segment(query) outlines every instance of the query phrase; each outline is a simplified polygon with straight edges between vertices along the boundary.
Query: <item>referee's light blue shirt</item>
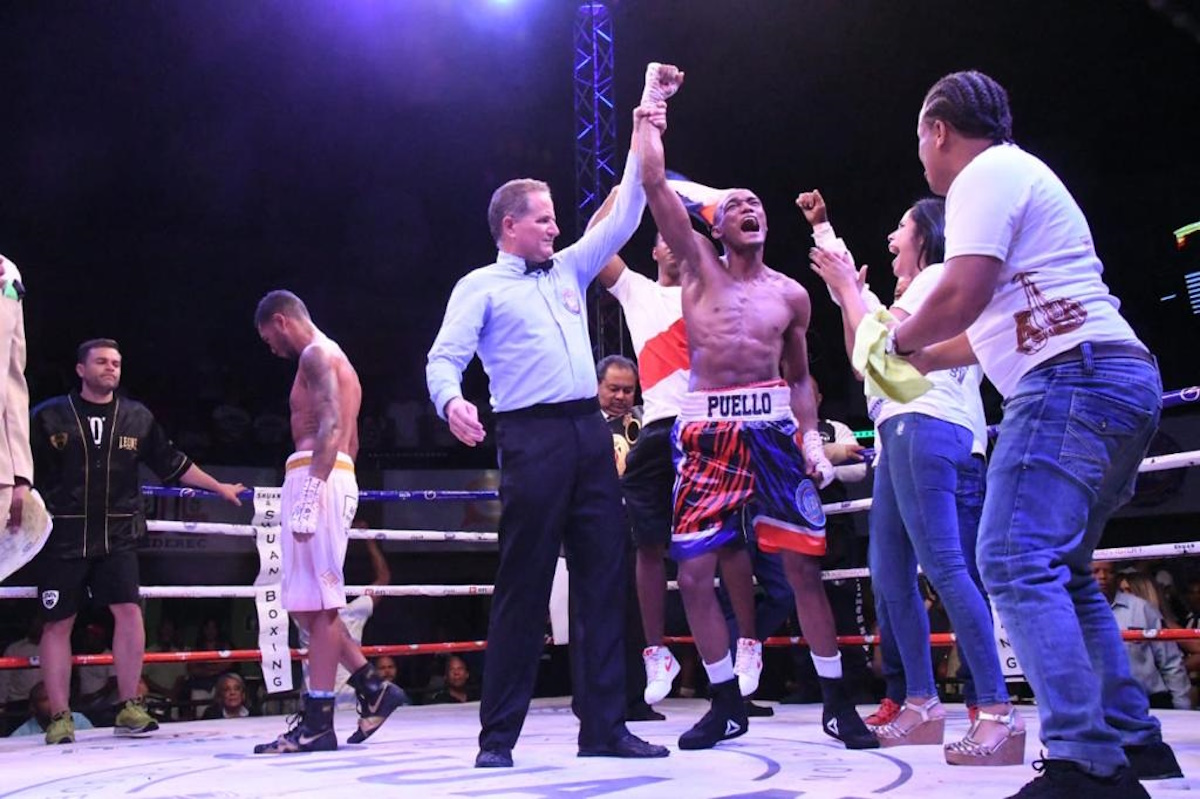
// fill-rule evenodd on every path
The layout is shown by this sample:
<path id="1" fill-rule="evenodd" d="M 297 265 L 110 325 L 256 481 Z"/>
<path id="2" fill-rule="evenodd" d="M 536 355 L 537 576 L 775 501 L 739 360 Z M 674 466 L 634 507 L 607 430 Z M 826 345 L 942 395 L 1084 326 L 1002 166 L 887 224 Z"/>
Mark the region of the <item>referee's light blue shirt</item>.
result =
<path id="1" fill-rule="evenodd" d="M 636 154 L 628 154 L 619 191 L 611 213 L 573 245 L 554 255 L 554 267 L 547 272 L 525 274 L 525 259 L 499 251 L 496 263 L 471 271 L 458 282 L 451 295 L 441 328 L 429 352 L 426 373 L 429 392 L 438 414 L 444 418 L 446 403 L 461 395 L 461 374 L 477 353 L 489 378 L 492 409 L 498 412 L 517 410 L 540 404 L 590 398 L 598 393 L 587 318 L 586 290 L 591 281 L 637 230 L 646 204 Z"/>

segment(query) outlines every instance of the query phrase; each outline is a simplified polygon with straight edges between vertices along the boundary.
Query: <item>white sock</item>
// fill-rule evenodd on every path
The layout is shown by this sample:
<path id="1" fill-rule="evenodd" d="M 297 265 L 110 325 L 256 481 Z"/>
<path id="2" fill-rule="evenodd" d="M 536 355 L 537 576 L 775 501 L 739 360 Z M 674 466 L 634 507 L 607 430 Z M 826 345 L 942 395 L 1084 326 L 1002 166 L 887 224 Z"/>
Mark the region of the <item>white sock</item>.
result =
<path id="1" fill-rule="evenodd" d="M 815 669 L 819 677 L 834 679 L 839 679 L 843 677 L 841 652 L 838 652 L 835 656 L 826 657 L 811 653 L 811 657 L 814 663 Z"/>
<path id="2" fill-rule="evenodd" d="M 727 653 L 721 660 L 714 663 L 704 663 L 705 670 L 712 685 L 727 682 L 735 678 L 731 653 Z"/>

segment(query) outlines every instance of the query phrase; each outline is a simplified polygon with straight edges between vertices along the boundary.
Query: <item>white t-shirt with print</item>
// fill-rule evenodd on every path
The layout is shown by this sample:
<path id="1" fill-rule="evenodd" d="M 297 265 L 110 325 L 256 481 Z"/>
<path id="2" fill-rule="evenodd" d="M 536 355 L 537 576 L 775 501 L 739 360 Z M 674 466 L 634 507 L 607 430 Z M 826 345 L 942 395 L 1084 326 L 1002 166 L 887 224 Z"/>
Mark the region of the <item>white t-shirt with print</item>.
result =
<path id="1" fill-rule="evenodd" d="M 637 358 L 644 410 L 643 424 L 677 416 L 682 399 L 687 394 L 690 377 L 690 361 L 682 312 L 682 287 L 666 287 L 626 267 L 608 290 L 621 304 Z"/>
<path id="2" fill-rule="evenodd" d="M 980 392 L 983 372 L 978 365 L 931 372 L 925 375 L 932 385 L 928 392 L 908 403 L 884 401 L 875 418 L 876 427 L 888 419 L 903 413 L 920 413 L 964 427 L 972 433 L 972 453 L 982 454 L 986 452 L 986 423 Z M 912 315 L 920 309 L 943 275 L 945 268 L 944 264 L 933 264 L 923 269 L 915 276 L 902 297 L 891 306 Z"/>
<path id="3" fill-rule="evenodd" d="M 991 302 L 966 333 L 984 371 L 1004 397 L 1012 395 L 1020 378 L 1039 363 L 1085 342 L 1140 342 L 1119 312 L 1119 304 L 1102 279 L 1103 265 L 1097 256 L 1086 218 L 1062 182 L 1046 164 L 1013 144 L 992 146 L 974 158 L 955 178 L 946 197 L 946 261 L 959 256 L 982 255 L 1003 261 Z"/>

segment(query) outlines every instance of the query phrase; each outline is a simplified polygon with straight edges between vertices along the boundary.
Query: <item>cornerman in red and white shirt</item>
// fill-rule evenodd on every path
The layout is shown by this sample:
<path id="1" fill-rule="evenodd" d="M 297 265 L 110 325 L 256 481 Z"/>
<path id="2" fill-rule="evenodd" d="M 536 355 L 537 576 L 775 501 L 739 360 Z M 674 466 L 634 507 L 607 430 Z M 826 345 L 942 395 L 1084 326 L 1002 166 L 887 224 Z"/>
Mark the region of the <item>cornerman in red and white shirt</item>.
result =
<path id="1" fill-rule="evenodd" d="M 628 268 L 620 256 L 615 256 L 599 273 L 598 280 L 621 304 L 636 354 L 644 411 L 640 435 L 627 456 L 622 488 L 636 547 L 636 585 L 643 628 L 647 645 L 642 654 L 647 674 L 644 701 L 651 706 L 666 697 L 681 667 L 669 649 L 663 645 L 666 590 L 665 560 L 672 533 L 672 501 L 675 472 L 670 434 L 689 383 L 690 367 L 683 317 L 679 264 L 660 235 L 656 235 L 652 256 L 657 265 L 657 281 Z M 615 198 L 615 191 L 596 213 L 591 225 L 603 218 Z"/>

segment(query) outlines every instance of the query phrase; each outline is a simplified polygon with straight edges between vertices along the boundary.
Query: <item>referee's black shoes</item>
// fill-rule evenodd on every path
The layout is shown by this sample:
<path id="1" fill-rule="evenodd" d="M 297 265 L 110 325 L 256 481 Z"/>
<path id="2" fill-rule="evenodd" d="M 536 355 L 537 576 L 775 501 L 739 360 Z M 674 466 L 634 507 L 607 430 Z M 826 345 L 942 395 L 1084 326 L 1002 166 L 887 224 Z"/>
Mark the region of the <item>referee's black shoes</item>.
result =
<path id="1" fill-rule="evenodd" d="M 475 768 L 509 768 L 513 767 L 513 762 L 511 750 L 494 749 L 494 750 L 481 749 L 478 754 L 475 763 Z"/>
<path id="2" fill-rule="evenodd" d="M 666 747 L 649 743 L 626 731 L 608 744 L 600 747 L 580 747 L 578 751 L 578 757 L 650 758 L 668 757 L 669 752 Z"/>

